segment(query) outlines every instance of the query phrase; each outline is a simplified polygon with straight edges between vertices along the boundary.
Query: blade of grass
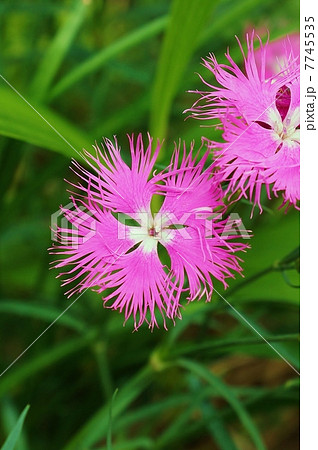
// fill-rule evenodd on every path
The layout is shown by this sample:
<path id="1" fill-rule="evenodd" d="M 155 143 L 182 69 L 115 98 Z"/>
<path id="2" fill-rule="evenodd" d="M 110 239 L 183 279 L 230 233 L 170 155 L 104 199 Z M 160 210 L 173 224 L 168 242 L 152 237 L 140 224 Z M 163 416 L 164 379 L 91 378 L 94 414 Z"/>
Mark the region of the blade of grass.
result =
<path id="1" fill-rule="evenodd" d="M 24 301 L 12 300 L 2 300 L 0 303 L 0 313 L 6 313 L 39 319 L 43 320 L 47 322 L 52 322 L 62 312 L 57 308 L 50 306 L 45 306 L 40 304 L 30 303 Z M 60 317 L 57 323 L 68 327 L 80 332 L 82 332 L 87 328 L 86 324 L 78 319 L 66 314 Z"/>
<path id="2" fill-rule="evenodd" d="M 230 434 L 221 418 L 218 413 L 217 409 L 213 406 L 212 401 L 202 406 L 203 411 L 206 416 L 210 418 L 208 428 L 220 450 L 237 450 L 235 443 L 234 443 Z"/>
<path id="3" fill-rule="evenodd" d="M 8 396 L 5 396 L 0 403 L 3 428 L 5 435 L 9 435 L 12 430 L 18 421 L 19 417 L 19 411 L 12 399 Z M 15 450 L 28 450 L 29 448 L 26 437 L 25 433 L 22 429 L 19 438 L 15 446 Z"/>
<path id="4" fill-rule="evenodd" d="M 30 90 L 30 94 L 33 99 L 40 102 L 44 99 L 49 88 L 58 70 L 78 31 L 83 22 L 88 8 L 89 2 L 81 0 L 75 0 L 70 10 L 69 15 L 54 37 L 47 49 L 31 83 Z"/>
<path id="5" fill-rule="evenodd" d="M 41 118 L 17 93 L 6 88 L 0 87 L 0 134 L 36 145 L 42 148 L 52 150 L 62 154 L 68 157 L 76 157 L 76 152 L 80 152 L 84 146 L 89 150 L 93 141 L 84 133 L 78 130 L 64 118 L 56 113 L 42 106 L 32 105 L 42 116 Z M 56 131 L 51 128 L 54 127 Z"/>
<path id="6" fill-rule="evenodd" d="M 173 100 L 180 81 L 199 40 L 199 36 L 208 20 L 217 2 L 210 0 L 201 0 L 200 4 L 191 0 L 174 0 L 172 4 L 169 22 L 164 39 L 153 86 L 151 107 L 150 126 L 151 133 L 153 137 L 163 139 L 166 135 L 167 127 L 171 106 Z"/>
<path id="7" fill-rule="evenodd" d="M 106 399 L 112 395 L 113 391 L 113 387 L 111 372 L 109 364 L 108 347 L 106 340 L 98 340 L 94 343 L 93 348 L 100 376 L 101 384 L 105 398 Z"/>
<path id="8" fill-rule="evenodd" d="M 147 404 L 138 409 L 136 408 L 132 411 L 118 418 L 114 424 L 114 430 L 118 432 L 134 425 L 137 426 L 137 423 L 151 418 L 155 418 L 161 415 L 163 416 L 169 412 L 169 415 L 174 410 L 180 410 L 178 409 L 186 410 L 190 408 L 194 401 L 194 395 L 191 393 L 186 393 L 182 394 L 175 394 L 174 396 L 170 396 L 162 400 L 159 400 L 154 403 Z M 199 397 L 203 399 L 211 396 L 212 392 L 211 386 L 206 386 L 200 392 Z"/>
<path id="9" fill-rule="evenodd" d="M 247 431 L 257 450 L 266 450 L 260 434 L 257 428 L 246 410 L 230 388 L 221 379 L 217 377 L 205 367 L 193 361 L 184 359 L 177 360 L 176 365 L 189 371 L 212 385 L 216 390 L 232 407 L 237 414 L 242 424 Z"/>
<path id="10" fill-rule="evenodd" d="M 103 438 L 108 422 L 109 402 L 108 402 L 82 427 L 65 446 L 63 450 L 72 450 L 80 448 L 89 448 L 99 440 Z M 150 367 L 145 367 L 139 372 L 119 390 L 116 402 L 113 406 L 112 414 L 113 420 L 124 412 L 128 407 L 147 387 L 151 380 L 151 371 Z"/>
<path id="11" fill-rule="evenodd" d="M 89 345 L 96 334 L 95 332 L 91 332 L 84 337 L 72 339 L 68 340 L 66 343 L 62 344 L 35 357 L 17 369 L 9 371 L 0 378 L 0 396 L 28 378 L 36 373 L 48 367 L 79 350 Z"/>
<path id="12" fill-rule="evenodd" d="M 127 50 L 160 33 L 165 27 L 167 23 L 167 17 L 163 16 L 137 29 L 110 45 L 79 65 L 54 86 L 48 98 L 51 101 L 84 77 L 103 67 L 107 61 L 118 54 Z"/>
<path id="13" fill-rule="evenodd" d="M 212 419 L 212 416 L 207 417 L 202 410 L 202 403 L 207 401 L 209 405 L 211 397 L 215 393 L 215 389 L 209 385 L 207 386 L 202 386 L 198 391 L 182 396 L 176 396 L 173 400 L 180 398 L 179 403 L 174 405 L 171 401 L 171 406 L 178 407 L 179 411 L 178 412 L 170 423 L 162 432 L 157 442 L 157 447 L 160 449 L 172 448 L 174 443 L 178 440 L 181 433 L 183 441 L 186 442 L 187 438 L 199 431 L 202 433 L 207 427 L 209 430 Z M 232 441 L 229 435 L 224 440 L 224 444 L 227 444 Z M 200 410 L 200 419 L 196 421 L 193 420 L 193 417 L 197 416 L 198 410 Z M 226 450 L 233 450 L 233 446 L 228 446 Z M 213 417 L 213 420 L 217 421 L 217 417 Z M 219 448 L 225 450 L 224 445 Z M 165 400 L 164 406 L 168 406 Z M 225 429 L 223 433 L 227 433 Z"/>
<path id="14" fill-rule="evenodd" d="M 12 430 L 5 442 L 1 448 L 1 450 L 14 450 L 15 447 L 21 433 L 24 421 L 27 413 L 29 409 L 29 405 L 27 405 L 24 409 L 19 418 L 15 426 Z"/>
<path id="15" fill-rule="evenodd" d="M 108 450 L 112 450 L 113 449 L 112 442 L 112 421 L 113 417 L 112 414 L 113 404 L 115 399 L 118 392 L 118 389 L 116 389 L 113 394 L 110 402 L 109 413 L 108 425 L 107 434 L 107 445 L 106 449 Z"/>
<path id="16" fill-rule="evenodd" d="M 176 348 L 174 353 L 172 349 L 172 355 L 175 356 L 187 354 L 192 353 L 196 353 L 200 351 L 205 351 L 210 350 L 218 352 L 219 350 L 223 352 L 224 350 L 229 351 L 234 348 L 249 345 L 267 345 L 265 341 L 260 338 L 241 338 L 236 340 L 228 339 L 219 339 L 211 341 L 199 342 L 198 344 L 186 345 L 181 345 Z M 265 337 L 268 342 L 299 342 L 299 334 L 289 334 L 267 337 Z"/>
<path id="17" fill-rule="evenodd" d="M 295 370 L 295 367 L 299 372 L 300 367 L 300 363 L 299 356 L 294 353 L 287 348 L 287 344 L 277 342 L 274 347 L 269 341 L 267 341 L 273 351 L 273 357 L 279 357 L 284 360 L 290 366 Z M 235 311 L 230 307 L 229 312 L 235 319 L 240 321 L 242 324 L 253 332 L 260 336 L 268 336 L 268 331 L 257 323 L 249 316 L 248 317 L 244 311 L 243 315 L 246 321 Z M 248 323 L 247 325 L 246 320 Z"/>
<path id="18" fill-rule="evenodd" d="M 114 446 L 114 450 L 131 450 L 154 449 L 154 443 L 150 438 L 146 437 L 139 437 L 135 439 L 129 439 L 129 441 L 119 443 Z"/>

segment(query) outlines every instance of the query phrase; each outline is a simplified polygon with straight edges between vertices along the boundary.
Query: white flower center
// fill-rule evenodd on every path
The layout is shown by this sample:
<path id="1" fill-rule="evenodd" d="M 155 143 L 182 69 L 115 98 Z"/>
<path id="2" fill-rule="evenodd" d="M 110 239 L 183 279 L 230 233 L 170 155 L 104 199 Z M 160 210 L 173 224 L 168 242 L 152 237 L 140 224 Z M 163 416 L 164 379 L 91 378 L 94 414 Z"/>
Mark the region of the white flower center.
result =
<path id="1" fill-rule="evenodd" d="M 299 113 L 299 108 L 295 108 L 292 114 L 288 114 L 282 122 L 281 118 L 276 115 L 273 121 L 273 129 L 277 137 L 280 141 L 289 142 L 298 142 L 299 144 L 300 138 L 300 133 L 299 124 L 300 120 Z"/>
<path id="2" fill-rule="evenodd" d="M 156 250 L 158 242 L 160 242 L 163 244 L 168 243 L 172 238 L 171 234 L 171 230 L 167 226 L 165 216 L 159 213 L 157 213 L 154 218 L 150 213 L 146 212 L 138 213 L 137 220 L 141 226 L 139 227 L 130 227 L 130 239 L 137 243 L 141 242 L 141 245 L 144 251 L 144 252 L 148 253 Z"/>

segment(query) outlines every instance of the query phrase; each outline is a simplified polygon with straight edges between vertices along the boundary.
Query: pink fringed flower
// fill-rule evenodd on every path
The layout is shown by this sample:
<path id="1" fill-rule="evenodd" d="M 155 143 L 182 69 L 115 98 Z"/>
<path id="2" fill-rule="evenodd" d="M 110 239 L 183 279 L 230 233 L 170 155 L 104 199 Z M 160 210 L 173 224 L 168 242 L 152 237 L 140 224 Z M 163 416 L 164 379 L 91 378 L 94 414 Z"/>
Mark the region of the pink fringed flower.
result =
<path id="1" fill-rule="evenodd" d="M 284 68 L 288 67 L 289 63 L 289 59 L 291 55 L 295 58 L 299 59 L 300 55 L 300 37 L 299 33 L 293 33 L 287 36 L 282 37 L 272 41 L 268 43 L 267 47 L 265 63 L 265 74 L 266 78 L 277 75 Z M 262 61 L 262 53 L 261 49 L 255 49 L 255 58 L 257 66 L 261 67 Z"/>
<path id="2" fill-rule="evenodd" d="M 203 80 L 210 90 L 201 93 L 201 98 L 192 106 L 192 116 L 201 119 L 219 118 L 222 122 L 224 143 L 210 141 L 210 147 L 216 149 L 214 153 L 215 161 L 214 165 L 218 168 L 221 180 L 228 182 L 227 192 L 237 193 L 239 198 L 243 196 L 258 205 L 262 211 L 260 201 L 261 189 L 264 184 L 270 198 L 270 188 L 276 197 L 280 191 L 283 196 L 283 204 L 293 204 L 296 208 L 299 197 L 299 153 L 300 147 L 299 138 L 300 106 L 299 64 L 292 51 L 292 46 L 288 40 L 282 46 L 282 51 L 277 60 L 284 64 L 278 73 L 268 76 L 267 54 L 270 50 L 270 60 L 274 60 L 269 42 L 263 45 L 259 37 L 260 49 L 254 50 L 254 33 L 250 38 L 247 34 L 247 56 L 238 40 L 244 59 L 244 72 L 239 67 L 227 52 L 226 57 L 229 64 L 219 64 L 213 54 L 203 64 L 211 71 L 219 85 L 213 85 Z"/>
<path id="3" fill-rule="evenodd" d="M 187 153 L 185 148 L 176 148 L 167 170 L 151 176 L 160 147 L 159 141 L 152 152 L 152 138 L 144 149 L 141 134 L 136 139 L 129 137 L 131 164 L 127 164 L 122 157 L 116 141 L 105 140 L 102 150 L 95 146 L 96 156 L 85 151 L 85 159 L 91 170 L 86 169 L 73 160 L 72 169 L 82 181 L 77 186 L 80 192 L 71 197 L 72 207 L 62 209 L 65 217 L 73 227 L 57 227 L 55 231 L 58 244 L 50 250 L 64 258 L 54 263 L 56 268 L 69 267 L 68 271 L 59 275 L 69 275 L 63 284 L 78 283 L 68 293 L 82 292 L 88 288 L 94 288 L 100 293 L 104 293 L 104 305 L 124 312 L 126 321 L 132 314 L 136 329 L 146 320 L 152 329 L 157 323 L 156 312 L 169 318 L 180 317 L 180 297 L 183 292 L 187 292 L 189 302 L 204 297 L 210 301 L 213 289 L 212 276 L 226 285 L 225 279 L 242 270 L 235 252 L 246 249 L 248 245 L 232 241 L 236 236 L 228 232 L 226 220 L 221 218 L 220 212 L 212 216 L 213 221 L 206 219 L 222 207 L 222 190 L 212 177 L 212 168 L 204 168 L 209 152 L 201 158 L 193 153 L 193 148 Z M 154 194 L 162 195 L 164 200 L 159 213 L 153 215 L 149 206 Z M 165 247 L 167 255 L 159 256 L 158 248 Z"/>

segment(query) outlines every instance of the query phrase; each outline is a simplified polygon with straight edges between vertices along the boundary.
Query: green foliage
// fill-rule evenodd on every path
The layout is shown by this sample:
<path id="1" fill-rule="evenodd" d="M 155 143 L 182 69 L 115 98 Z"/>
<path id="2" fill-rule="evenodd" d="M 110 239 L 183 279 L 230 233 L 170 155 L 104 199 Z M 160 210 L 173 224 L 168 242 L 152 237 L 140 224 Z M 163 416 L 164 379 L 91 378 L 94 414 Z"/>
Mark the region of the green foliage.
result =
<path id="1" fill-rule="evenodd" d="M 20 436 L 25 418 L 29 409 L 29 405 L 27 405 L 24 409 L 19 418 L 17 422 L 10 433 L 8 437 L 1 448 L 1 450 L 14 450 L 16 447 L 16 445 Z"/>
<path id="2" fill-rule="evenodd" d="M 250 218 L 251 204 L 240 202 L 237 210 L 246 228 L 252 230 L 251 247 L 244 256 L 244 278 L 230 279 L 228 291 L 216 282 L 212 303 L 202 301 L 189 304 L 184 300 L 183 320 L 169 325 L 168 333 L 161 328 L 150 333 L 146 326 L 133 334 L 131 320 L 123 327 L 123 315 L 102 308 L 100 294 L 87 291 L 72 306 L 49 267 L 50 215 L 69 201 L 65 179 L 75 180 L 68 168 L 71 157 L 80 161 L 82 148 L 89 149 L 104 136 L 117 135 L 126 157 L 126 133 L 151 131 L 154 135 L 166 138 L 164 151 L 158 168 L 165 168 L 178 137 L 199 142 L 202 135 L 221 140 L 221 132 L 186 118 L 181 112 L 191 106 L 196 96 L 187 92 L 202 86 L 197 71 L 208 77 L 200 65 L 201 58 L 213 51 L 221 61 L 228 46 L 238 64 L 242 59 L 234 35 L 241 37 L 251 27 L 276 37 L 298 30 L 299 11 L 297 1 L 251 0 L 169 0 L 50 1 L 20 1 L 2 0 L 0 7 L 0 134 L 1 185 L 0 282 L 1 375 L 0 380 L 1 413 L 0 436 L 4 449 L 31 450 L 54 449 L 185 449 L 206 448 L 228 450 L 256 448 L 297 448 L 298 380 L 294 371 L 222 298 L 226 298 L 271 345 L 295 368 L 299 370 L 299 291 L 293 287 L 299 284 L 299 217 L 297 211 L 279 211 L 280 198 L 265 202 L 264 212 Z M 21 433 L 28 407 L 18 416 L 26 404 L 31 404 L 31 411 Z"/>
<path id="3" fill-rule="evenodd" d="M 245 427 L 254 443 L 257 450 L 264 450 L 265 448 L 260 435 L 251 418 L 230 388 L 227 386 L 217 377 L 207 369 L 201 365 L 193 361 L 184 360 L 180 360 L 176 363 L 180 366 L 192 372 L 199 377 L 202 378 L 212 385 L 217 392 L 219 394 L 227 400 L 227 401 L 235 411 L 239 417 L 242 423 Z"/>
<path id="4" fill-rule="evenodd" d="M 162 47 L 153 86 L 153 94 L 150 121 L 151 136 L 162 139 L 166 136 L 166 131 L 168 124 L 169 114 L 173 100 L 184 72 L 195 49 L 201 33 L 209 19 L 212 11 L 215 7 L 217 2 L 209 0 L 201 0 L 199 9 L 196 2 L 192 0 L 175 0 L 172 4 L 169 22 Z"/>
<path id="5" fill-rule="evenodd" d="M 6 136 L 24 141 L 42 148 L 56 151 L 68 157 L 72 157 L 81 151 L 83 147 L 91 148 L 91 140 L 83 133 L 71 124 L 65 119 L 47 108 L 42 106 L 38 107 L 32 100 L 32 106 L 23 98 L 7 87 L 0 87 L 0 134 Z"/>

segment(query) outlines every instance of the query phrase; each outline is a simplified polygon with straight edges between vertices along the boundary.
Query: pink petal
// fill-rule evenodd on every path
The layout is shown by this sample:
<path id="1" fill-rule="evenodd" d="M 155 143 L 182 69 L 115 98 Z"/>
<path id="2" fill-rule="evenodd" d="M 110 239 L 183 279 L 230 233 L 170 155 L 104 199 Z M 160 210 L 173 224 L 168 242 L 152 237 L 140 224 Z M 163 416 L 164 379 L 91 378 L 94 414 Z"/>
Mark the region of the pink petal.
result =
<path id="1" fill-rule="evenodd" d="M 89 152 L 85 151 L 86 161 L 96 174 L 92 174 L 73 159 L 73 171 L 88 185 L 90 193 L 94 200 L 103 206 L 110 209 L 115 212 L 133 214 L 142 211 L 149 211 L 150 203 L 153 194 L 157 192 L 155 181 L 160 179 L 160 174 L 152 180 L 148 181 L 160 148 L 159 141 L 152 153 L 152 139 L 148 134 L 148 144 L 145 149 L 141 135 L 140 133 L 134 143 L 134 136 L 129 137 L 129 146 L 131 157 L 131 165 L 129 166 L 122 158 L 120 149 L 115 138 L 114 145 L 110 140 L 105 139 L 101 150 L 97 145 L 95 146 L 96 156 L 92 156 Z M 80 184 L 76 186 L 85 193 L 88 187 Z"/>
<path id="2" fill-rule="evenodd" d="M 149 323 L 149 329 L 158 326 L 156 315 L 157 310 L 163 317 L 166 316 L 172 319 L 178 314 L 178 306 L 171 290 L 171 284 L 169 277 L 165 271 L 156 251 L 145 252 L 142 245 L 115 262 L 113 269 L 113 273 L 107 274 L 104 281 L 98 291 L 102 293 L 105 288 L 115 288 L 113 292 L 104 296 L 104 304 L 107 305 L 112 300 L 111 308 L 117 309 L 121 312 L 124 311 L 126 320 L 132 315 L 134 319 L 134 325 L 136 330 L 145 320 Z M 148 312 L 150 317 L 147 317 Z"/>
<path id="3" fill-rule="evenodd" d="M 64 210 L 65 217 L 73 224 L 73 228 L 63 228 L 57 227 L 56 232 L 56 236 L 60 245 L 54 245 L 51 249 L 53 254 L 65 256 L 64 258 L 55 262 L 53 267 L 58 268 L 71 266 L 68 271 L 58 276 L 69 274 L 71 276 L 63 281 L 63 285 L 73 282 L 80 279 L 80 283 L 69 291 L 70 295 L 76 292 L 80 292 L 89 287 L 98 286 L 104 277 L 111 269 L 114 263 L 119 259 L 131 248 L 135 245 L 135 241 L 129 239 L 129 228 L 117 221 L 109 211 L 102 210 L 92 204 L 89 205 L 89 213 L 79 211 L 79 201 L 73 200 L 74 206 L 74 210 Z"/>
<path id="4" fill-rule="evenodd" d="M 211 165 L 205 168 L 210 152 L 206 151 L 202 158 L 199 158 L 199 154 L 194 155 L 193 148 L 193 144 L 187 155 L 186 151 L 186 147 L 184 142 L 182 152 L 180 148 L 176 148 L 171 160 L 170 168 L 174 174 L 166 178 L 163 190 L 165 190 L 165 199 L 159 213 L 167 216 L 167 224 L 191 225 L 196 226 L 196 215 L 205 211 L 211 213 L 218 207 L 223 207 L 222 198 L 222 191 L 220 185 L 212 180 L 212 169 Z"/>
<path id="5" fill-rule="evenodd" d="M 234 252 L 245 250 L 248 246 L 245 244 L 231 243 L 232 236 L 221 236 L 222 232 L 225 228 L 225 221 L 213 223 L 213 234 L 206 237 L 203 227 L 194 229 L 188 227 L 187 232 L 189 237 L 186 240 L 180 230 L 171 230 L 172 238 L 165 246 L 171 259 L 171 267 L 172 275 L 175 280 L 176 290 L 184 286 L 187 277 L 189 284 L 189 302 L 206 296 L 206 301 L 210 301 L 213 290 L 213 277 L 217 279 L 227 286 L 225 279 L 229 277 L 235 278 L 232 271 L 240 273 L 242 270 L 238 263 L 238 259 Z"/>

